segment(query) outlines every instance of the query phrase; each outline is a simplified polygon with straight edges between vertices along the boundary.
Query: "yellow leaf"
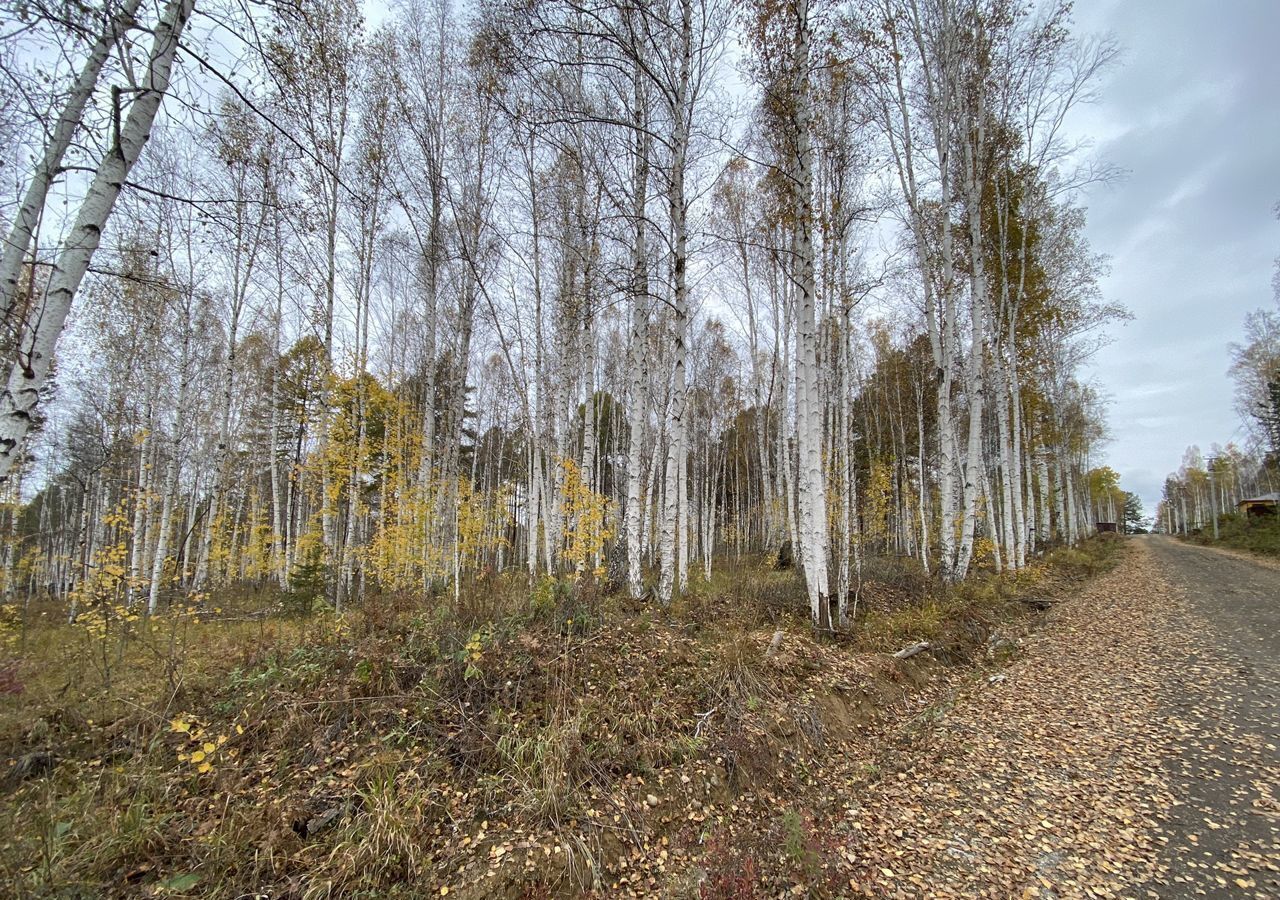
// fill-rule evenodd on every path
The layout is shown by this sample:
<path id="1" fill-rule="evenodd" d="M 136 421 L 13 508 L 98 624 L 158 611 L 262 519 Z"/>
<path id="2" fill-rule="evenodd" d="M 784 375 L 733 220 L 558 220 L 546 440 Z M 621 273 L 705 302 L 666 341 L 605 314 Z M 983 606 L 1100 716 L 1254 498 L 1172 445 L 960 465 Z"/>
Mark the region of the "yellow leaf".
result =
<path id="1" fill-rule="evenodd" d="M 193 763 L 200 763 L 205 759 L 206 753 L 201 750 L 197 750 L 190 755 L 190 761 Z"/>
<path id="2" fill-rule="evenodd" d="M 205 742 L 202 746 L 203 751 L 207 754 L 215 751 L 216 747 L 215 743 Z"/>
<path id="3" fill-rule="evenodd" d="M 190 730 L 190 724 L 180 719 L 173 719 L 170 724 L 171 731 L 177 732 L 188 733 Z"/>
<path id="4" fill-rule="evenodd" d="M 198 768 L 198 772 L 202 774 L 209 772 L 213 768 L 209 762 L 203 762 Z"/>
<path id="5" fill-rule="evenodd" d="M 241 735 L 244 733 L 244 729 L 241 725 L 237 724 L 235 725 L 237 735 Z"/>

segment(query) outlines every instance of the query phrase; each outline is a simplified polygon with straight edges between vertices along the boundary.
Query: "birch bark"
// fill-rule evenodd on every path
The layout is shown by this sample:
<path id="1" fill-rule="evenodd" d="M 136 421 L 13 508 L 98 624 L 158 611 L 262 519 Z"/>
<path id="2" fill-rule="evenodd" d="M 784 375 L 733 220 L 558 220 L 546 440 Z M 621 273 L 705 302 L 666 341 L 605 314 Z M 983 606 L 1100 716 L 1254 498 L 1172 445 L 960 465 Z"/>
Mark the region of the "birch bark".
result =
<path id="1" fill-rule="evenodd" d="M 688 360 L 688 324 L 689 312 L 687 278 L 687 209 L 685 193 L 686 168 L 691 114 L 689 99 L 692 73 L 693 36 L 692 0 L 681 0 L 679 73 L 670 105 L 673 118 L 672 152 L 667 188 L 672 240 L 674 367 L 667 423 L 667 452 L 665 466 L 665 483 L 660 548 L 659 600 L 665 604 L 670 603 L 677 580 L 685 584 L 685 574 L 677 572 L 677 555 L 682 547 L 687 555 L 687 543 L 681 542 L 679 534 L 683 520 L 681 506 L 683 474 L 686 467 L 685 444 L 686 367 Z"/>
<path id="2" fill-rule="evenodd" d="M 147 613 L 153 616 L 158 610 L 163 585 L 165 564 L 168 558 L 171 532 L 182 462 L 182 446 L 186 430 L 189 394 L 192 377 L 190 361 L 192 332 L 190 310 L 192 298 L 187 295 L 182 326 L 181 349 L 179 357 L 179 387 L 166 471 L 161 515 L 156 525 L 157 534 L 153 553 Z"/>
<path id="3" fill-rule="evenodd" d="M 643 592 L 642 562 L 643 488 L 643 449 L 647 404 L 643 397 L 647 377 L 648 293 L 648 265 L 646 239 L 650 140 L 648 135 L 647 106 L 642 77 L 637 63 L 634 74 L 633 118 L 635 142 L 632 179 L 632 245 L 631 318 L 629 344 L 630 387 L 628 405 L 628 429 L 629 433 L 625 527 L 628 590 L 632 599 L 639 599 Z"/>
<path id="4" fill-rule="evenodd" d="M 814 627 L 821 629 L 832 628 L 828 579 L 828 538 L 825 473 L 822 460 L 823 418 L 817 354 L 816 289 L 814 249 L 812 239 L 813 217 L 812 199 L 813 169 L 810 127 L 809 61 L 811 30 L 807 0 L 796 0 L 794 8 L 796 41 L 792 91 L 795 140 L 796 215 L 795 230 L 797 308 L 796 339 L 796 394 L 799 465 L 800 549 Z"/>
<path id="5" fill-rule="evenodd" d="M 125 182 L 148 139 L 157 112 L 170 83 L 170 76 L 182 33 L 193 11 L 195 0 L 169 0 L 156 26 L 146 72 L 134 99 L 127 118 L 113 145 L 100 162 L 69 234 L 56 259 L 38 314 L 31 319 L 19 342 L 6 384 L 0 395 L 0 482 L 6 479 L 31 426 L 41 390 L 48 378 L 56 345 L 65 324 L 73 302 Z"/>
<path id="6" fill-rule="evenodd" d="M 24 260 L 33 238 L 51 186 L 62 170 L 63 160 L 82 121 L 86 107 L 94 92 L 108 57 L 117 40 L 133 27 L 140 0 L 124 0 L 113 13 L 108 11 L 103 29 L 89 49 L 84 62 L 53 128 L 10 229 L 9 237 L 0 256 L 0 321 L 9 322 L 18 290 Z"/>

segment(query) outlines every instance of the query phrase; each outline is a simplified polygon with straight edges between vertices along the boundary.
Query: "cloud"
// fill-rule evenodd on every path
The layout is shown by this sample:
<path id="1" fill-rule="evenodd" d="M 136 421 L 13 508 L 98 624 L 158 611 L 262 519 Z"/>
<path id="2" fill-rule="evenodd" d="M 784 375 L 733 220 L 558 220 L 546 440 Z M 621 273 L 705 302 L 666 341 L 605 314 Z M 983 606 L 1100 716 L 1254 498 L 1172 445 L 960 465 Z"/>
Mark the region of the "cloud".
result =
<path id="1" fill-rule="evenodd" d="M 1112 271 L 1102 284 L 1109 299 L 1125 303 L 1136 316 L 1095 359 L 1093 377 L 1111 392 L 1110 424 L 1114 439 L 1105 453 L 1127 488 L 1139 492 L 1150 511 L 1159 497 L 1165 475 L 1179 466 L 1186 445 L 1240 440 L 1243 433 L 1233 405 L 1227 345 L 1240 337 L 1244 314 L 1270 302 L 1274 259 L 1280 248 L 1280 227 L 1272 211 L 1280 196 L 1280 110 L 1274 90 L 1280 82 L 1280 55 L 1274 49 L 1280 29 L 1280 2 L 1247 0 L 1211 12 L 1198 0 L 1080 0 L 1075 14 L 1081 30 L 1111 32 L 1124 47 L 1123 61 L 1101 87 L 1101 101 L 1072 120 L 1079 135 L 1095 134 L 1097 155 L 1130 173 L 1122 182 L 1089 194 L 1089 237 L 1095 249 L 1112 256 Z"/>

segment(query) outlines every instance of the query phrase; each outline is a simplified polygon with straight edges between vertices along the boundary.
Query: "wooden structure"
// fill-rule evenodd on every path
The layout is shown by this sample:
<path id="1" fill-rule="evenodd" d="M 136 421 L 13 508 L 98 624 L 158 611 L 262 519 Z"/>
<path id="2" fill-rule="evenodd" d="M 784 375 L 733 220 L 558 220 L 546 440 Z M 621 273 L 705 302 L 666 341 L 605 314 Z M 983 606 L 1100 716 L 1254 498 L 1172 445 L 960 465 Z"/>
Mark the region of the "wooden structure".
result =
<path id="1" fill-rule="evenodd" d="M 1097 532 L 1102 533 L 1104 532 L 1117 533 L 1119 530 L 1116 522 L 1096 522 L 1096 528 Z"/>
<path id="2" fill-rule="evenodd" d="M 1237 505 L 1238 511 L 1249 517 L 1255 517 L 1267 515 L 1276 515 L 1277 507 L 1280 502 L 1280 493 L 1273 492 L 1256 497 L 1242 499 Z"/>

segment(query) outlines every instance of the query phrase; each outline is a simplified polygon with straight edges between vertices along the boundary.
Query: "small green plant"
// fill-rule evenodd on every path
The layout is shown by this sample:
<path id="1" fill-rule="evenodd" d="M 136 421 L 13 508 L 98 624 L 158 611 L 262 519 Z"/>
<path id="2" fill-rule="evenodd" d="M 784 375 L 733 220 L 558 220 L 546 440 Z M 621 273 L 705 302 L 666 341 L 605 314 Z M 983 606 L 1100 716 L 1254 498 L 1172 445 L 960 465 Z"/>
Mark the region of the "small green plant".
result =
<path id="1" fill-rule="evenodd" d="M 486 625 L 472 632 L 463 647 L 455 653 L 455 661 L 465 666 L 464 673 L 464 678 L 468 680 L 479 677 L 483 674 L 480 665 L 483 660 L 486 647 L 492 643 L 493 636 L 491 627 Z"/>
<path id="2" fill-rule="evenodd" d="M 598 613 L 595 608 L 597 584 L 593 572 L 588 572 L 573 580 L 544 576 L 536 582 L 530 594 L 530 612 L 533 620 L 551 626 L 562 633 L 583 634 L 587 632 L 590 624 Z"/>
<path id="3" fill-rule="evenodd" d="M 565 601 L 569 592 L 569 584 L 549 575 L 543 575 L 535 583 L 530 593 L 530 610 L 534 619 L 540 621 L 551 621 L 554 617 L 557 610 Z"/>
<path id="4" fill-rule="evenodd" d="M 811 880 L 821 868 L 821 859 L 815 847 L 815 841 L 811 826 L 800 814 L 792 810 L 788 810 L 783 813 L 781 824 L 783 853 L 799 874 Z"/>
<path id="5" fill-rule="evenodd" d="M 288 588 L 282 599 L 282 605 L 287 612 L 297 615 L 310 615 L 324 600 L 328 578 L 328 567 L 323 558 L 321 546 L 314 546 L 308 550 L 290 574 Z"/>

